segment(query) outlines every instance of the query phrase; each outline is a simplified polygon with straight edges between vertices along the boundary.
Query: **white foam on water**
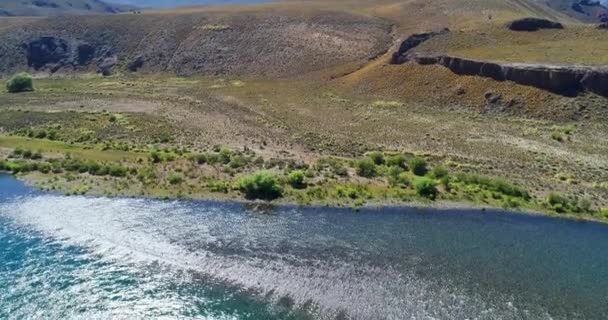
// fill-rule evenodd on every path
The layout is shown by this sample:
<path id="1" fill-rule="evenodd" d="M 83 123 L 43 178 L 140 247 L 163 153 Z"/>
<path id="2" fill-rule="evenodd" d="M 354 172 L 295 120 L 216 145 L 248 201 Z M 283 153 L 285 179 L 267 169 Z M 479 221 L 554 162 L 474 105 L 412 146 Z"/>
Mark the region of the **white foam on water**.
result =
<path id="1" fill-rule="evenodd" d="M 268 244 L 258 243 L 264 239 L 287 242 L 300 236 L 292 233 L 287 223 L 297 223 L 298 215 L 276 219 L 259 219 L 246 214 L 226 214 L 221 207 L 202 203 L 199 207 L 189 203 L 152 201 L 140 199 L 116 199 L 43 195 L 22 198 L 0 205 L 0 215 L 7 216 L 19 223 L 68 244 L 87 247 L 106 261 L 114 261 L 124 264 L 142 264 L 159 263 L 176 273 L 180 270 L 192 270 L 220 282 L 255 292 L 261 296 L 271 296 L 278 305 L 291 300 L 297 307 L 311 301 L 317 306 L 319 318 L 333 319 L 343 312 L 356 319 L 525 319 L 526 310 L 519 310 L 506 299 L 497 303 L 484 300 L 484 296 L 464 294 L 454 287 L 437 287 L 412 273 L 396 270 L 394 266 L 378 267 L 356 259 L 317 259 L 313 256 L 301 257 L 292 252 L 273 251 L 265 255 L 255 250 Z M 109 310 L 113 318 L 128 318 L 137 312 L 137 308 L 152 305 L 174 310 L 186 303 L 187 298 L 168 294 L 163 304 L 156 300 L 118 301 L 108 309 L 129 310 L 135 312 L 121 314 Z M 237 253 L 221 251 L 231 247 L 231 241 L 241 241 L 242 245 Z M 217 234 L 217 225 L 227 226 L 224 234 Z M 551 319 L 545 312 L 542 319 Z M 340 243 L 347 249 L 349 243 Z M 356 251 L 347 253 L 356 257 Z M 83 292 L 91 288 L 80 288 Z M 332 235 L 326 235 L 329 242 Z"/>

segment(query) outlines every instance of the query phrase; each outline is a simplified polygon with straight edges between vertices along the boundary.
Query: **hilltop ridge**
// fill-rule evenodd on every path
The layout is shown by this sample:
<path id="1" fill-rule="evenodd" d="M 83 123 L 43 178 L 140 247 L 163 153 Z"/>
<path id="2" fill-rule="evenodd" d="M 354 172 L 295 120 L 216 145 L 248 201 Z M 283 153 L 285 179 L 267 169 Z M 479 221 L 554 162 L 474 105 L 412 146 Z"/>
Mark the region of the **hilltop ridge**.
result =
<path id="1" fill-rule="evenodd" d="M 0 4 L 0 16 L 47 16 L 71 14 L 83 15 L 84 14 L 109 14 L 121 12 L 127 10 L 127 6 L 115 4 L 110 4 L 100 0 L 3 0 Z"/>

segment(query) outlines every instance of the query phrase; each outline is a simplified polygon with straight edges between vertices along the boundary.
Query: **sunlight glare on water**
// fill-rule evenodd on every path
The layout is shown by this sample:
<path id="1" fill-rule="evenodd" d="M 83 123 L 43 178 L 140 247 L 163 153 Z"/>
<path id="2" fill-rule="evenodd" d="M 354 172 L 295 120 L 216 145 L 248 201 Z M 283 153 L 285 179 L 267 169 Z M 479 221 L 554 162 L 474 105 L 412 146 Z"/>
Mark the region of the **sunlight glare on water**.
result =
<path id="1" fill-rule="evenodd" d="M 96 318 L 298 319 L 465 319 L 601 319 L 607 314 L 608 263 L 608 235 L 604 226 L 493 212 L 479 212 L 396 209 L 363 210 L 360 214 L 345 209 L 281 207 L 267 213 L 253 212 L 242 204 L 198 201 L 168 202 L 138 199 L 115 199 L 21 193 L 0 197 L 0 290 L 0 318 L 26 317 L 87 319 Z"/>

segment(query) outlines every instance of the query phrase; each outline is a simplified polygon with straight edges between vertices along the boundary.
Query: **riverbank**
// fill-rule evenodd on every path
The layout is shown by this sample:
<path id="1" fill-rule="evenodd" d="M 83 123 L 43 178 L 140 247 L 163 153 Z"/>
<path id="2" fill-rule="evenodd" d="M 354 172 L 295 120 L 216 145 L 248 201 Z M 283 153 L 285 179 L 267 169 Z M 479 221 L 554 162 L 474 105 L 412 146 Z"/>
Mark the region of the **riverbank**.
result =
<path id="1" fill-rule="evenodd" d="M 422 157 L 399 155 L 389 155 L 379 152 L 373 152 L 360 159 L 345 159 L 331 158 L 334 168 L 345 172 L 340 176 L 333 175 L 331 180 L 319 170 L 319 163 L 325 164 L 329 159 L 322 159 L 313 164 L 299 164 L 300 169 L 255 167 L 244 170 L 238 175 L 234 174 L 213 179 L 212 183 L 191 184 L 196 174 L 189 170 L 188 181 L 182 178 L 184 170 L 178 170 L 180 179 L 176 181 L 176 175 L 165 175 L 169 181 L 162 181 L 155 172 L 168 170 L 149 165 L 136 168 L 113 169 L 121 174 L 112 174 L 112 170 L 89 160 L 62 159 L 6 160 L 0 163 L 0 168 L 13 169 L 10 173 L 34 188 L 69 195 L 85 195 L 111 197 L 126 197 L 168 200 L 203 200 L 234 201 L 247 204 L 264 211 L 266 207 L 291 205 L 310 207 L 327 207 L 360 209 L 407 208 L 449 210 L 460 209 L 500 209 L 527 215 L 540 215 L 557 218 L 608 223 L 606 213 L 586 207 L 564 207 L 551 204 L 551 199 L 544 200 L 535 198 L 526 191 L 501 179 L 461 173 L 451 173 L 445 166 L 437 165 L 432 168 Z M 185 154 L 170 156 L 171 162 L 192 161 L 197 167 L 210 165 L 200 162 L 202 155 Z M 245 180 L 253 180 L 252 191 L 243 185 Z M 362 172 L 362 164 L 367 164 L 368 174 Z M 217 152 L 227 154 L 227 148 Z M 266 189 L 275 190 L 276 194 L 269 193 Z M 16 153 L 28 153 L 25 149 Z M 199 177 L 199 183 L 207 178 Z M 259 183 L 256 179 L 268 179 Z M 215 172 L 222 171 L 216 167 Z M 155 159 L 147 159 L 153 163 Z"/>

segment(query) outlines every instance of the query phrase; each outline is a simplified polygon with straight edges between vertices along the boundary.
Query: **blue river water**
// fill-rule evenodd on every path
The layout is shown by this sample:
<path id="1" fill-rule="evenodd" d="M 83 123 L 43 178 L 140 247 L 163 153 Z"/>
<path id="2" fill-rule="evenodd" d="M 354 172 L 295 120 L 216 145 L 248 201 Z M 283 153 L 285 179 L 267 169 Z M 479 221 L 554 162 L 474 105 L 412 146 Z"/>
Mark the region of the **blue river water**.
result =
<path id="1" fill-rule="evenodd" d="M 10 176 L 0 175 L 0 319 L 362 319 L 608 319 L 608 227 L 600 224 L 551 219 L 496 211 L 393 208 L 367 209 L 357 212 L 346 209 L 285 207 L 257 209 L 245 204 L 205 201 L 158 201 L 142 199 L 114 199 L 91 197 L 70 197 L 33 191 Z"/>

